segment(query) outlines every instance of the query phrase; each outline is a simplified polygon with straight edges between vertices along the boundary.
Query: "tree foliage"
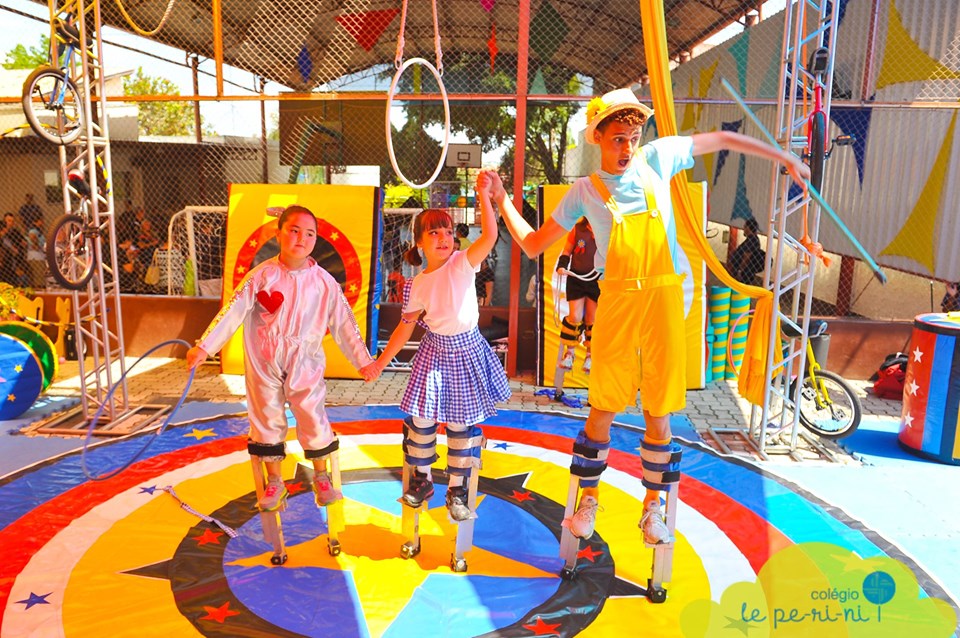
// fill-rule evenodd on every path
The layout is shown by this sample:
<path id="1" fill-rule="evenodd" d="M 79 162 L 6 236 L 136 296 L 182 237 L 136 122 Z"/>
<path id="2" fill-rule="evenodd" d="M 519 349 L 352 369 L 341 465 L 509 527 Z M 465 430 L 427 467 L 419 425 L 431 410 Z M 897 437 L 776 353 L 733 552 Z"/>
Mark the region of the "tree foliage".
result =
<path id="1" fill-rule="evenodd" d="M 159 102 L 139 102 L 138 130 L 141 135 L 164 136 L 179 136 L 192 135 L 195 129 L 193 105 L 189 102 L 177 101 L 161 101 Z M 166 78 L 150 76 L 143 72 L 143 68 L 139 67 L 133 75 L 124 78 L 123 85 L 124 96 L 147 96 L 152 95 L 179 96 L 180 92 L 176 84 Z M 206 126 L 201 122 L 202 131 L 206 134 L 214 134 L 213 130 Z"/>
<path id="2" fill-rule="evenodd" d="M 5 60 L 2 65 L 4 69 L 32 69 L 49 63 L 49 36 L 43 36 L 39 45 L 27 48 L 22 44 L 18 44 L 6 53 Z"/>

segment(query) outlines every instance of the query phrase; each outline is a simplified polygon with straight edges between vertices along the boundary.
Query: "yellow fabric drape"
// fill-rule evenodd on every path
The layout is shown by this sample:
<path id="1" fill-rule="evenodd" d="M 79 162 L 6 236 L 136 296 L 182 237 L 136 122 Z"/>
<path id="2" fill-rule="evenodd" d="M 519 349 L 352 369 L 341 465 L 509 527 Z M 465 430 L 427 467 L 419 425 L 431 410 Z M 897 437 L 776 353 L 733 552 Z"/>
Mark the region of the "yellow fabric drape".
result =
<path id="1" fill-rule="evenodd" d="M 779 316 L 774 312 L 772 291 L 738 282 L 728 273 L 710 247 L 692 213 L 693 207 L 688 194 L 686 174 L 680 171 L 671 181 L 671 190 L 676 216 L 688 231 L 709 268 L 724 285 L 758 300 L 746 344 L 746 348 L 738 382 L 738 389 L 741 395 L 755 405 L 763 405 L 765 380 L 764 373 L 768 353 L 771 321 L 775 321 L 779 329 Z M 646 59 L 658 132 L 662 136 L 677 135 L 677 129 L 670 72 L 669 72 L 664 13 L 662 0 L 639 0 Z M 774 348 L 774 372 L 780 367 L 782 356 L 779 348 Z"/>

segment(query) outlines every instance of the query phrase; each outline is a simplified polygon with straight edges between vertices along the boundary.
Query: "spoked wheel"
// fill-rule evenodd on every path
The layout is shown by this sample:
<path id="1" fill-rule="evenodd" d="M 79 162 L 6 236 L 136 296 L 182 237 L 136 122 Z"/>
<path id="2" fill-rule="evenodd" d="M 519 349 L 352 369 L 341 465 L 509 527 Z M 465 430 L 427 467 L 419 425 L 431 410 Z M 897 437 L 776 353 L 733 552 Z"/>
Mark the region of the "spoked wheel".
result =
<path id="1" fill-rule="evenodd" d="M 821 437 L 831 439 L 838 439 L 852 434 L 857 428 L 861 420 L 862 412 L 861 403 L 855 392 L 845 380 L 832 372 L 822 370 L 816 373 L 817 382 L 820 386 L 819 391 L 811 383 L 809 376 L 805 376 L 798 401 L 800 422 L 809 430 Z"/>
<path id="2" fill-rule="evenodd" d="M 41 137 L 53 143 L 63 145 L 71 143 L 79 137 L 83 130 L 83 104 L 81 95 L 73 81 L 67 77 L 57 68 L 50 66 L 36 68 L 28 77 L 23 85 L 22 98 L 22 105 L 27 121 L 34 132 Z"/>
<path id="3" fill-rule="evenodd" d="M 813 114 L 810 123 L 809 154 L 809 163 L 811 174 L 810 182 L 819 194 L 821 192 L 826 154 L 826 118 L 823 112 L 818 111 Z"/>
<path id="4" fill-rule="evenodd" d="M 88 232 L 84 218 L 78 215 L 68 214 L 59 218 L 52 228 L 47 241 L 47 256 L 49 268 L 55 280 L 69 290 L 82 290 L 92 277 L 95 263 L 95 236 Z"/>

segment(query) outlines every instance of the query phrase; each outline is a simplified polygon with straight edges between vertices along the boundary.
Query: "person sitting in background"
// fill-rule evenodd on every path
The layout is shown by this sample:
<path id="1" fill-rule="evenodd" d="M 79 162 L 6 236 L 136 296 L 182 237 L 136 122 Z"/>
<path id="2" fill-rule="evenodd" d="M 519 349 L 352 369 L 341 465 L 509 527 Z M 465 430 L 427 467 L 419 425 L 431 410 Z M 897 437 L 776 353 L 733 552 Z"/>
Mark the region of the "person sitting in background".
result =
<path id="1" fill-rule="evenodd" d="M 744 231 L 745 239 L 732 253 L 728 267 L 729 271 L 738 281 L 749 284 L 754 284 L 756 275 L 763 272 L 765 259 L 765 253 L 760 246 L 758 231 L 759 226 L 756 218 L 750 217 L 744 222 Z"/>
<path id="2" fill-rule="evenodd" d="M 941 311 L 945 313 L 960 311 L 960 282 L 950 282 L 946 284 L 946 293 L 941 302 Z"/>
<path id="3" fill-rule="evenodd" d="M 492 301 L 495 278 L 494 271 L 490 266 L 486 257 L 482 262 L 479 270 L 476 275 L 475 282 L 476 294 L 479 306 L 488 306 L 492 305 Z"/>
<path id="4" fill-rule="evenodd" d="M 458 250 L 467 250 L 473 242 L 468 239 L 469 231 L 467 224 L 461 223 L 456 225 L 455 232 L 455 238 L 459 244 Z"/>

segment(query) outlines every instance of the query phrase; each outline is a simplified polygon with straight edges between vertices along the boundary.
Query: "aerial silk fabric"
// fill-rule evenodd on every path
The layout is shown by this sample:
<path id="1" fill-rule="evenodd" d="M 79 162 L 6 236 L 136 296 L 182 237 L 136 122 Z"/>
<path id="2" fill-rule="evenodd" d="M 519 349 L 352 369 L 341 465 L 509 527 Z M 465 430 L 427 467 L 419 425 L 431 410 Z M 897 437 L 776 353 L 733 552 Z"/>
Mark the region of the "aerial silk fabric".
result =
<path id="1" fill-rule="evenodd" d="M 773 375 L 783 360 L 778 347 L 773 349 L 773 369 L 768 376 L 765 372 L 769 349 L 771 323 L 779 329 L 779 317 L 774 314 L 772 291 L 739 282 L 728 273 L 710 247 L 702 233 L 696 231 L 697 226 L 688 192 L 686 175 L 682 171 L 673 178 L 671 187 L 676 215 L 682 225 L 695 240 L 697 248 L 712 273 L 725 285 L 740 293 L 758 300 L 748 337 L 738 383 L 738 390 L 743 397 L 755 405 L 762 405 L 765 398 L 765 381 Z M 667 55 L 665 20 L 662 0 L 640 0 L 640 7 L 645 51 L 658 133 L 662 136 L 676 135 L 678 131 Z"/>

